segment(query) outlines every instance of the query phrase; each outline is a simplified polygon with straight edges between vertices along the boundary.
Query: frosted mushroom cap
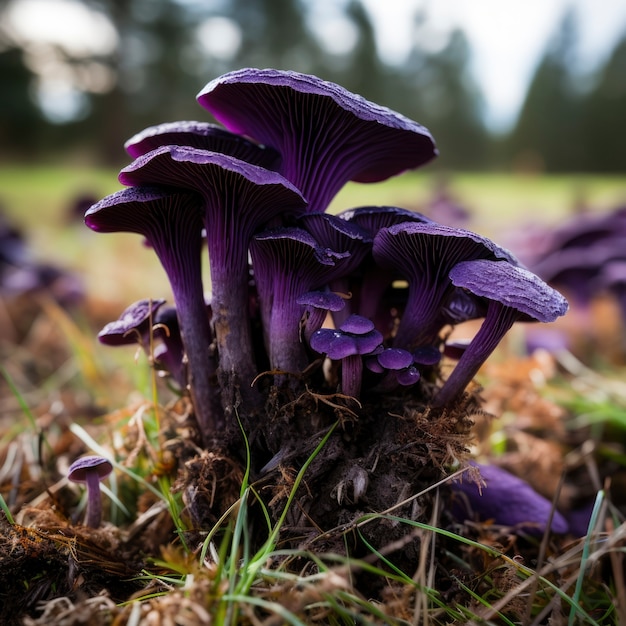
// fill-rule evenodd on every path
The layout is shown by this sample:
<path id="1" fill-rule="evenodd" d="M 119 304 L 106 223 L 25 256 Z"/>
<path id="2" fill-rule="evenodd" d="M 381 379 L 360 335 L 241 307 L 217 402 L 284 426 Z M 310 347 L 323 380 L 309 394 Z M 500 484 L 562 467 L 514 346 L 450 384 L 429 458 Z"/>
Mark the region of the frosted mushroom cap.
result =
<path id="1" fill-rule="evenodd" d="M 112 463 L 105 458 L 97 455 L 89 455 L 78 459 L 71 464 L 68 471 L 68 479 L 73 482 L 80 483 L 84 483 L 87 479 L 87 475 L 95 472 L 101 481 L 109 475 L 113 469 Z"/>

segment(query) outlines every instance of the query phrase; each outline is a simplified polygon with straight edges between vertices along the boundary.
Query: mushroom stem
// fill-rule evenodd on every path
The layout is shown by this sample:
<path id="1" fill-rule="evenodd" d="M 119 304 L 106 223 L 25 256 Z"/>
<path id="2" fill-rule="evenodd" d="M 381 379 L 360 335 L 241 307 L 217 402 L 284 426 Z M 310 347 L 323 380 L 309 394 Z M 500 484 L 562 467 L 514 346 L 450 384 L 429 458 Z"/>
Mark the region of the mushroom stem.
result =
<path id="1" fill-rule="evenodd" d="M 208 443 L 209 439 L 221 433 L 224 427 L 224 420 L 215 378 L 216 372 L 209 352 L 212 341 L 206 306 L 203 299 L 192 295 L 194 291 L 187 289 L 181 289 L 171 281 L 174 298 L 176 304 L 181 334 L 188 364 L 188 386 L 195 414 L 204 443 Z M 195 293 L 202 293 L 202 286 L 200 282 Z"/>
<path id="2" fill-rule="evenodd" d="M 99 528 L 102 516 L 102 505 L 100 489 L 100 477 L 96 469 L 85 472 L 85 480 L 87 492 L 87 509 L 85 521 L 85 525 L 91 528 Z"/>
<path id="3" fill-rule="evenodd" d="M 440 408 L 448 406 L 461 395 L 466 387 L 478 372 L 481 366 L 496 348 L 504 336 L 519 317 L 519 313 L 515 308 L 507 307 L 496 301 L 490 301 L 486 316 L 480 328 L 459 360 L 456 366 L 439 391 L 433 401 L 433 407 Z"/>
<path id="4" fill-rule="evenodd" d="M 342 375 L 342 379 L 341 388 L 342 394 L 356 398 L 359 398 L 361 389 L 363 365 L 361 354 L 354 354 L 346 357 L 341 361 Z"/>

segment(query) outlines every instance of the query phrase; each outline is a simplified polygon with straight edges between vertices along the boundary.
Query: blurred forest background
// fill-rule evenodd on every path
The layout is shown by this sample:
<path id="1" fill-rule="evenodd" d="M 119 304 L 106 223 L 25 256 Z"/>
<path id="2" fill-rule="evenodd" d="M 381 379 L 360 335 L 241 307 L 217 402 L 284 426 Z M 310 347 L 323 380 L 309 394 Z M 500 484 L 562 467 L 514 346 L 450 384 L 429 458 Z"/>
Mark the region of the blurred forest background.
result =
<path id="1" fill-rule="evenodd" d="M 379 55 L 371 16 L 359 0 L 351 0 L 344 5 L 342 18 L 349 29 L 330 46 L 324 23 L 315 27 L 312 19 L 315 3 L 302 0 L 231 0 L 227 3 L 186 0 L 82 0 L 110 40 L 97 51 L 22 39 L 12 30 L 6 17 L 20 0 L 0 0 L 0 162 L 43 162 L 71 157 L 106 166 L 127 162 L 122 143 L 148 125 L 184 119 L 207 120 L 207 115 L 195 101 L 195 95 L 209 80 L 229 70 L 245 66 L 287 68 L 318 75 L 399 111 L 430 128 L 442 153 L 435 167 L 450 170 L 496 170 L 553 173 L 565 172 L 618 173 L 626 172 L 626 32 L 600 66 L 583 73 L 576 64 L 579 25 L 574 10 L 566 11 L 536 67 L 517 120 L 505 133 L 496 133 L 486 125 L 483 95 L 469 68 L 472 51 L 464 31 L 455 29 L 438 47 L 420 45 L 429 38 L 428 13 L 415 13 L 413 49 L 402 63 L 391 65 Z M 63 111 L 53 107 L 40 86 L 57 81 L 70 86 Z"/>

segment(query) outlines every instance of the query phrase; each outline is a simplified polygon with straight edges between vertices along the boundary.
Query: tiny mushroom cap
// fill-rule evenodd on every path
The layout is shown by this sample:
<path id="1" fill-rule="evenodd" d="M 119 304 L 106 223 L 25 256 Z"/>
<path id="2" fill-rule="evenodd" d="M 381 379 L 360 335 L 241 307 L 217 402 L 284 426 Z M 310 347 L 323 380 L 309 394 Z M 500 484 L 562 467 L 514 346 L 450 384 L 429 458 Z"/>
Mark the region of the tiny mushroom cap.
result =
<path id="1" fill-rule="evenodd" d="M 377 182 L 426 163 L 437 155 L 433 137 L 423 126 L 391 110 L 368 101 L 338 85 L 310 75 L 285 70 L 244 68 L 223 75 L 208 83 L 198 95 L 198 102 L 231 131 L 248 136 L 279 151 L 282 157 L 280 172 L 300 189 L 309 203 L 308 212 L 324 212 L 335 194 L 350 180 L 358 182 Z"/>
<path id="2" fill-rule="evenodd" d="M 487 238 L 467 230 L 434 223 L 417 223 L 405 222 L 386 228 L 382 228 L 374 238 L 373 253 L 375 260 L 384 267 L 390 267 L 403 274 L 409 284 L 409 289 L 406 306 L 394 339 L 394 347 L 409 349 L 435 343 L 442 328 L 449 322 L 442 312 L 454 287 L 448 275 L 450 270 L 460 262 L 480 258 L 501 259 L 517 265 L 517 261 L 510 253 Z"/>
<path id="3" fill-rule="evenodd" d="M 97 528 L 100 524 L 102 513 L 102 507 L 99 483 L 111 473 L 113 469 L 113 465 L 110 461 L 103 457 L 95 455 L 89 455 L 78 459 L 70 465 L 67 476 L 70 481 L 78 483 L 85 483 L 87 488 L 87 506 L 86 525 L 93 528 Z"/>
<path id="4" fill-rule="evenodd" d="M 238 385 L 245 402 L 258 402 L 257 391 L 250 386 L 257 374 L 253 351 L 248 306 L 249 297 L 248 272 L 248 248 L 253 234 L 277 216 L 303 213 L 306 202 L 298 190 L 280 174 L 227 155 L 191 147 L 170 145 L 161 147 L 141 156 L 120 172 L 119 181 L 127 185 L 159 184 L 194 190 L 203 197 L 203 215 L 208 251 L 211 280 L 213 321 L 223 383 L 222 388 L 228 390 L 223 398 L 224 408 L 231 412 L 233 404 L 229 399 Z"/>
<path id="5" fill-rule="evenodd" d="M 194 147 L 230 155 L 247 162 L 271 169 L 275 169 L 280 161 L 280 156 L 276 150 L 259 145 L 238 134 L 229 131 L 215 124 L 193 121 L 178 121 L 165 123 L 149 127 L 127 140 L 124 146 L 129 155 L 135 158 L 164 145 L 180 145 Z"/>
<path id="6" fill-rule="evenodd" d="M 447 406 L 458 398 L 506 333 L 516 321 L 529 321 L 552 322 L 566 313 L 568 306 L 566 299 L 559 293 L 530 271 L 507 262 L 478 259 L 457 264 L 449 273 L 451 280 L 455 286 L 464 288 L 479 297 L 485 299 L 487 306 L 486 316 L 480 328 L 434 399 L 434 405 L 438 407 Z"/>
<path id="7" fill-rule="evenodd" d="M 559 534 L 568 533 L 568 522 L 557 510 L 553 512 L 551 502 L 536 492 L 527 482 L 498 466 L 473 463 L 478 468 L 486 486 L 482 487 L 468 479 L 451 481 L 451 486 L 453 495 L 452 510 L 455 517 L 463 519 L 472 514 L 476 515 L 480 521 L 492 521 L 497 524 L 511 527 L 513 531 L 521 532 L 530 535 L 543 535 L 552 516 L 550 531 Z"/>
<path id="8" fill-rule="evenodd" d="M 341 361 L 342 371 L 342 393 L 355 397 L 360 396 L 363 363 L 362 356 L 378 353 L 382 348 L 382 334 L 376 330 L 372 321 L 362 316 L 353 314 L 337 329 L 321 328 L 312 335 L 310 343 L 312 349 L 322 354 L 326 354 L 329 359 L 336 361 Z"/>

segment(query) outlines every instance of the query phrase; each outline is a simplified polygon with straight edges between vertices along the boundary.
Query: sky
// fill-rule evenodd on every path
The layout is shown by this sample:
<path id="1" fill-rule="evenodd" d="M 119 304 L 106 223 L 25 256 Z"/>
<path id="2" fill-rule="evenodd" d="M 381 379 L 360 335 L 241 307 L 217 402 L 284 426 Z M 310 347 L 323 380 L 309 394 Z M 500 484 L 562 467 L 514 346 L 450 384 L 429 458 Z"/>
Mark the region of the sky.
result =
<path id="1" fill-rule="evenodd" d="M 378 31 L 378 43 L 381 54 L 387 61 L 402 59 L 411 43 L 411 17 L 418 8 L 425 8 L 433 25 L 443 31 L 455 27 L 463 28 L 473 50 L 472 67 L 474 76 L 484 93 L 490 126 L 496 130 L 505 130 L 513 123 L 536 65 L 568 7 L 574 7 L 579 17 L 581 64 L 590 69 L 607 56 L 612 46 L 626 31 L 626 0 L 373 0 L 362 0 L 375 20 Z"/>
<path id="2" fill-rule="evenodd" d="M 626 0 L 362 0 L 372 17 L 381 56 L 390 63 L 401 61 L 411 48 L 413 17 L 418 10 L 425 10 L 429 18 L 429 39 L 426 43 L 433 46 L 446 39 L 443 35 L 454 27 L 462 28 L 469 40 L 473 53 L 471 64 L 474 76 L 485 97 L 487 121 L 493 130 L 506 131 L 513 123 L 521 105 L 526 88 L 538 61 L 568 6 L 574 6 L 579 14 L 581 66 L 590 68 L 605 58 L 618 38 L 626 32 Z M 81 3 L 73 0 L 19 0 L 11 22 L 23 35 L 71 45 L 74 50 L 87 49 L 103 51 L 115 45 L 115 33 L 106 21 L 89 13 Z M 341 41 L 341 29 L 332 31 L 332 21 L 321 18 L 317 31 L 326 32 L 329 41 Z M 346 0 L 321 0 L 326 7 L 335 7 Z M 55 86 L 51 79 L 49 87 L 62 90 L 62 76 Z M 311 0 L 317 9 L 319 0 Z"/>

